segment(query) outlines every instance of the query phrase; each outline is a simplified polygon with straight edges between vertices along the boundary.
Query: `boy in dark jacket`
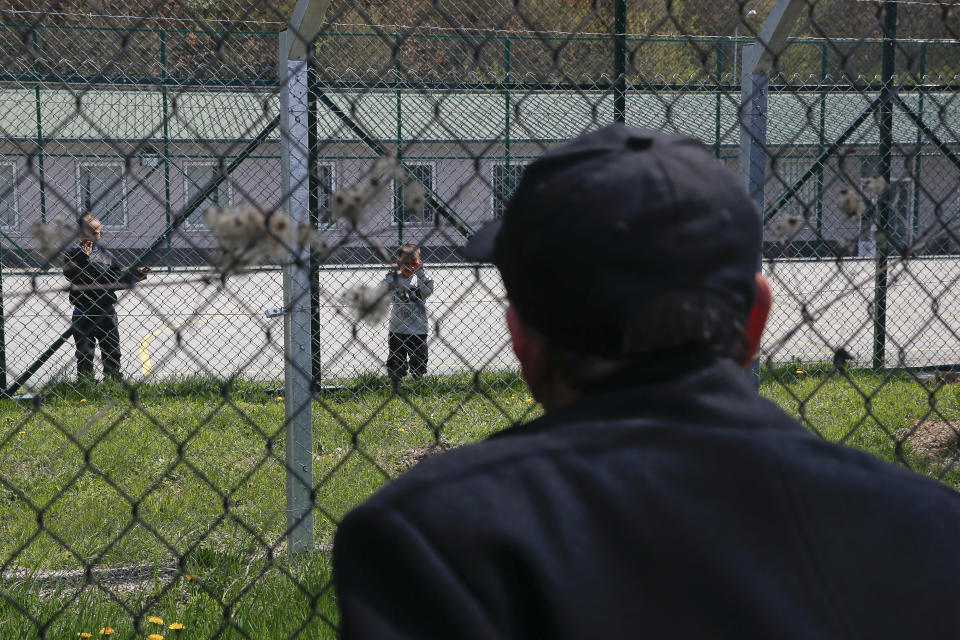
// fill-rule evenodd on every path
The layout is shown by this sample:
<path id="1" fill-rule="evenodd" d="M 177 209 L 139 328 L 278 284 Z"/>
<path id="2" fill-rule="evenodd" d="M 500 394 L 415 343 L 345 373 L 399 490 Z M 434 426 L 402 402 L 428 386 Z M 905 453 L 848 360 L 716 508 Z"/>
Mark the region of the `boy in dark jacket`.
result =
<path id="1" fill-rule="evenodd" d="M 66 251 L 63 271 L 71 286 L 69 297 L 73 310 L 71 327 L 76 346 L 77 370 L 78 378 L 92 378 L 95 345 L 99 343 L 105 376 L 117 379 L 121 378 L 119 331 L 115 306 L 117 302 L 116 289 L 144 278 L 149 269 L 144 266 L 125 276 L 125 270 L 115 265 L 109 253 L 97 245 L 104 233 L 100 220 L 87 213 L 82 219 L 85 226 L 85 233 L 78 246 Z"/>

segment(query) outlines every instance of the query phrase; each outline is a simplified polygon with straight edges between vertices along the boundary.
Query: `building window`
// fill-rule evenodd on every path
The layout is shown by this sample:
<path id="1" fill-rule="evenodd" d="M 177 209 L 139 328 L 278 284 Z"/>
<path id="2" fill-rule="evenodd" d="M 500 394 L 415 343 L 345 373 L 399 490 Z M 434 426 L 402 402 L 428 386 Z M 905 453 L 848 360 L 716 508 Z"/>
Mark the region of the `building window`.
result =
<path id="1" fill-rule="evenodd" d="M 78 207 L 80 214 L 91 214 L 99 219 L 105 228 L 127 228 L 127 211 L 124 168 L 121 163 L 79 163 L 77 169 L 78 191 Z"/>
<path id="2" fill-rule="evenodd" d="M 815 228 L 816 223 L 817 177 L 814 175 L 809 178 L 797 192 L 788 199 L 780 209 L 780 215 L 787 216 L 799 216 L 809 221 L 809 226 Z M 814 159 L 810 157 L 786 157 L 775 159 L 771 165 L 772 183 L 776 185 L 777 196 L 788 191 L 791 186 L 811 167 Z M 828 166 L 824 165 L 825 180 L 829 177 L 831 170 Z M 805 225 L 804 229 L 810 228 Z"/>
<path id="3" fill-rule="evenodd" d="M 897 249 L 913 244 L 914 234 L 913 180 L 909 176 L 903 177 L 901 173 L 901 178 L 895 178 L 891 180 L 888 197 L 891 205 L 890 217 L 888 222 L 891 233 L 891 239 Z"/>
<path id="4" fill-rule="evenodd" d="M 219 166 L 215 164 L 192 164 L 185 164 L 183 168 L 184 182 L 184 208 L 188 205 L 197 194 L 204 189 L 216 179 L 220 172 Z M 204 217 L 204 212 L 209 208 L 217 206 L 228 206 L 230 202 L 230 192 L 229 181 L 225 179 L 217 187 L 183 222 L 183 229 L 188 230 L 201 230 L 206 229 Z"/>
<path id="5" fill-rule="evenodd" d="M 12 227 L 16 226 L 17 189 L 15 164 L 10 163 L 0 164 L 0 226 L 5 227 Z"/>
<path id="6" fill-rule="evenodd" d="M 334 164 L 318 164 L 316 170 L 319 181 L 317 188 L 317 198 L 320 226 L 323 227 L 328 227 L 334 224 L 329 207 L 330 199 L 333 193 L 334 185 Z"/>
<path id="7" fill-rule="evenodd" d="M 395 180 L 393 184 L 393 224 L 399 224 L 402 219 L 403 225 L 434 225 L 436 212 L 429 202 L 425 203 L 422 211 L 405 210 L 402 200 L 402 184 Z M 434 168 L 432 164 L 405 164 L 410 180 L 418 180 L 423 187 L 428 198 L 434 189 Z"/>
<path id="8" fill-rule="evenodd" d="M 494 164 L 492 176 L 492 206 L 494 218 L 502 218 L 505 212 L 507 202 L 515 190 L 526 168 L 526 164 Z"/>

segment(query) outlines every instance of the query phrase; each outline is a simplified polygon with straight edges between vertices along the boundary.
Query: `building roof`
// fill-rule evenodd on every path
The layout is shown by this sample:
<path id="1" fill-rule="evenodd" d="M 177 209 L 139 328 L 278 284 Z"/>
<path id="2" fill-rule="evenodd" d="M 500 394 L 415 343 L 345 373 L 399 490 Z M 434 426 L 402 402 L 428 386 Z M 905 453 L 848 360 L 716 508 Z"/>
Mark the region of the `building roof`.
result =
<path id="1" fill-rule="evenodd" d="M 510 121 L 509 138 L 514 142 L 566 139 L 592 127 L 612 121 L 613 97 L 609 92 L 532 92 L 507 96 L 501 92 L 423 92 L 408 90 L 399 95 L 391 91 L 329 92 L 329 98 L 378 141 L 397 140 L 399 104 L 401 138 L 426 142 L 504 140 Z M 40 90 L 40 118 L 45 141 L 148 140 L 159 143 L 164 139 L 162 94 L 157 90 L 123 91 L 119 90 L 74 92 L 63 89 Z M 280 98 L 274 93 L 189 91 L 169 94 L 167 136 L 170 141 L 194 141 L 229 142 L 254 138 L 279 112 Z M 702 92 L 630 92 L 626 100 L 626 121 L 630 124 L 687 133 L 711 145 L 717 141 L 726 146 L 739 145 L 739 93 Z M 877 95 L 849 91 L 828 94 L 771 92 L 769 96 L 768 144 L 773 146 L 818 145 L 821 118 L 827 145 L 843 132 Z M 33 89 L 0 89 L 0 139 L 37 140 L 36 97 Z M 960 110 L 950 107 L 954 94 L 931 93 L 923 95 L 923 121 L 949 143 L 957 141 L 952 132 L 960 131 Z M 319 138 L 332 141 L 357 141 L 355 133 L 326 107 L 319 104 Z M 894 109 L 894 139 L 897 144 L 916 144 L 917 129 L 899 109 Z M 853 145 L 872 145 L 878 142 L 877 119 L 868 119 L 847 143 Z M 904 93 L 903 100 L 918 112 L 920 98 L 917 93 Z M 270 139 L 277 140 L 280 134 L 274 130 Z"/>

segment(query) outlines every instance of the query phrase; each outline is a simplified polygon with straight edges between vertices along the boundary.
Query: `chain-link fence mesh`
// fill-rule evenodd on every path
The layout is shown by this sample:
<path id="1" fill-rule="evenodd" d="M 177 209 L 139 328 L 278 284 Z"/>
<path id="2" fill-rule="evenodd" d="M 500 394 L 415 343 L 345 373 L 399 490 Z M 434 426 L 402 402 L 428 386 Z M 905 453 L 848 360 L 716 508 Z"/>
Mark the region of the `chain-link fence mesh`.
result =
<path id="1" fill-rule="evenodd" d="M 17 0 L 0 11 L 0 386 L 0 638 L 175 635 L 184 637 L 307 638 L 334 636 L 338 617 L 329 564 L 330 542 L 340 517 L 377 488 L 421 459 L 534 417 L 540 411 L 519 376 L 502 318 L 506 304 L 496 270 L 464 261 L 458 250 L 483 223 L 500 216 L 527 163 L 557 142 L 614 121 L 695 135 L 742 178 L 765 212 L 764 263 L 776 300 L 760 359 L 761 390 L 826 438 L 846 442 L 960 486 L 956 465 L 958 403 L 950 385 L 960 379 L 960 324 L 954 290 L 960 274 L 957 60 L 960 7 L 953 3 L 805 0 L 788 42 L 768 48 L 773 67 L 761 78 L 743 65 L 773 7 L 772 0 L 695 2 L 359 2 L 336 0 L 324 6 L 319 31 L 283 35 L 295 13 L 292 0 L 44 3 Z M 75 262 L 106 264 L 119 301 L 90 310 L 71 296 L 104 283 L 67 278 Z M 424 265 L 407 290 L 390 290 L 397 251 L 417 244 Z M 100 358 L 94 378 L 83 374 L 81 337 L 96 338 Z M 426 310 L 427 326 L 390 317 L 410 305 Z M 81 215 L 99 218 L 104 234 L 93 251 Z M 303 65 L 289 52 L 310 39 Z M 752 138 L 761 157 L 743 155 Z"/>

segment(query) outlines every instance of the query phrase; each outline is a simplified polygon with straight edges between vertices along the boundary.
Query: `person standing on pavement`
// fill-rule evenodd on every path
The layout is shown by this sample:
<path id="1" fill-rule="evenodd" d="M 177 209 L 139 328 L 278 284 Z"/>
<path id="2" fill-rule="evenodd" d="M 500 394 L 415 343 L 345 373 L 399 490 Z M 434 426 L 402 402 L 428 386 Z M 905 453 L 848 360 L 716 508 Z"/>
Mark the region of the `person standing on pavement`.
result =
<path id="1" fill-rule="evenodd" d="M 389 323 L 387 372 L 394 387 L 409 371 L 416 380 L 427 373 L 428 351 L 427 339 L 429 327 L 425 300 L 434 292 L 434 281 L 426 275 L 420 248 L 413 243 L 406 243 L 398 249 L 396 265 L 386 276 L 385 281 L 392 296 L 392 307 Z"/>
<path id="2" fill-rule="evenodd" d="M 63 272 L 70 284 L 69 300 L 73 307 L 71 328 L 76 348 L 77 371 L 78 379 L 93 379 L 95 348 L 99 344 L 105 378 L 122 379 L 120 342 L 116 306 L 118 301 L 116 290 L 145 278 L 149 268 L 142 267 L 129 274 L 122 268 L 117 266 L 109 252 L 99 245 L 104 233 L 102 222 L 91 214 L 86 214 L 80 219 L 83 227 L 79 245 L 66 251 Z"/>

